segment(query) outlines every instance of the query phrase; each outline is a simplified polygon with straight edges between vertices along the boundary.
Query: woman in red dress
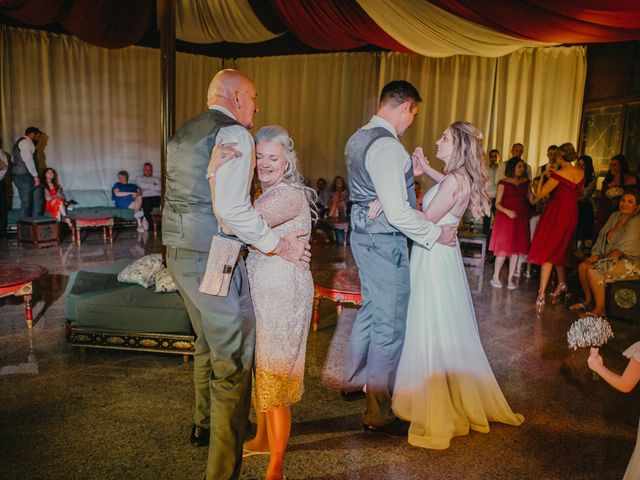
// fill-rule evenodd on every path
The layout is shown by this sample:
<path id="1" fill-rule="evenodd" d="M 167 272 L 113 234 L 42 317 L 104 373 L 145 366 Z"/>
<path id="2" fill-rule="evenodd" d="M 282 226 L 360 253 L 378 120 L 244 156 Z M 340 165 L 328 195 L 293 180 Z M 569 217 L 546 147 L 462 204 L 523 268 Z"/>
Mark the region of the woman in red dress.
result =
<path id="1" fill-rule="evenodd" d="M 535 193 L 535 202 L 539 201 L 551 194 L 546 208 L 541 217 L 534 236 L 528 258 L 528 263 L 541 264 L 540 282 L 536 305 L 542 307 L 545 303 L 545 292 L 554 264 L 558 275 L 558 284 L 552 296 L 555 298 L 567 292 L 565 267 L 569 262 L 572 250 L 572 245 L 578 218 L 578 197 L 583 187 L 584 175 L 583 170 L 573 166 L 571 162 L 576 158 L 575 147 L 570 143 L 565 143 L 559 147 L 556 153 L 556 162 L 560 168 L 547 177 L 547 171 L 543 172 L 543 176 Z"/>
<path id="2" fill-rule="evenodd" d="M 56 171 L 52 168 L 46 168 L 43 174 L 43 186 L 46 203 L 44 210 L 59 221 L 63 219 L 70 227 L 71 223 L 66 215 L 65 204 L 65 197 L 61 187 L 58 182 L 58 176 Z"/>
<path id="3" fill-rule="evenodd" d="M 507 289 L 516 289 L 513 278 L 517 268 L 519 256 L 528 254 L 530 246 L 530 204 L 530 182 L 526 175 L 526 164 L 520 157 L 513 157 L 505 165 L 505 177 L 499 181 L 496 192 L 496 215 L 489 247 L 495 256 L 494 273 L 490 283 L 494 288 L 503 288 L 499 276 L 506 259 L 509 256 L 509 271 Z"/>

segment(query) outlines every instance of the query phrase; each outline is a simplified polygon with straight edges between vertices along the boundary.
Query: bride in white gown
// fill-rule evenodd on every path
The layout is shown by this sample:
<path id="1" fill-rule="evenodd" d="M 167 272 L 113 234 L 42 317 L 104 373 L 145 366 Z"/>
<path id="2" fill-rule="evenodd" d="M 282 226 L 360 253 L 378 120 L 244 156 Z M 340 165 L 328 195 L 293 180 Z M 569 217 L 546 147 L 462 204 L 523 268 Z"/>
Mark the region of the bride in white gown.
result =
<path id="1" fill-rule="evenodd" d="M 447 449 L 453 436 L 468 434 L 469 429 L 481 432 L 489 432 L 489 422 L 495 421 L 517 426 L 524 422 L 524 417 L 512 411 L 501 391 L 481 344 L 473 305 L 459 246 L 451 247 L 435 244 L 430 251 L 415 243 L 411 252 L 410 268 L 411 294 L 409 304 L 405 340 L 394 389 L 393 410 L 398 417 L 411 422 L 408 437 L 409 444 L 425 448 Z M 468 122 L 457 122 L 448 127 L 438 142 L 437 157 L 445 163 L 445 176 L 430 167 L 419 148 L 413 155 L 415 168 L 432 176 L 439 183 L 424 195 L 423 209 L 426 219 L 440 225 L 458 223 L 469 204 L 473 217 L 478 218 L 488 211 L 488 199 L 485 191 L 486 173 L 483 163 L 482 134 Z"/>

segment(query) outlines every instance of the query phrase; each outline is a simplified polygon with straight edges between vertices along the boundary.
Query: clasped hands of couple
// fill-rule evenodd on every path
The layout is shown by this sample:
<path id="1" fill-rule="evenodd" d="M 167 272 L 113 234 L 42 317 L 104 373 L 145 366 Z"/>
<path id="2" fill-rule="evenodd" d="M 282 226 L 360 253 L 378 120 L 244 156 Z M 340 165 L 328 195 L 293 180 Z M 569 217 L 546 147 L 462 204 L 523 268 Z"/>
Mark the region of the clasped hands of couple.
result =
<path id="1" fill-rule="evenodd" d="M 421 147 L 417 147 L 414 151 L 411 157 L 413 166 L 413 172 L 414 176 L 420 176 L 427 173 L 429 169 L 433 170 Z M 458 224 L 448 224 L 440 226 L 441 230 L 440 236 L 438 238 L 437 243 L 447 246 L 454 247 L 457 241 L 457 234 Z M 368 217 L 371 221 L 376 218 L 382 213 L 382 207 L 380 201 L 377 199 L 369 204 Z"/>
<path id="2" fill-rule="evenodd" d="M 310 246 L 309 242 L 299 239 L 309 233 L 307 230 L 301 229 L 287 234 L 281 237 L 275 249 L 270 254 L 277 255 L 299 268 L 304 270 L 309 269 L 309 265 L 311 257 Z M 242 152 L 236 149 L 237 143 L 219 143 L 214 146 L 209 164 L 207 168 L 207 178 L 214 178 L 217 171 L 221 166 L 234 159 L 242 156 Z"/>

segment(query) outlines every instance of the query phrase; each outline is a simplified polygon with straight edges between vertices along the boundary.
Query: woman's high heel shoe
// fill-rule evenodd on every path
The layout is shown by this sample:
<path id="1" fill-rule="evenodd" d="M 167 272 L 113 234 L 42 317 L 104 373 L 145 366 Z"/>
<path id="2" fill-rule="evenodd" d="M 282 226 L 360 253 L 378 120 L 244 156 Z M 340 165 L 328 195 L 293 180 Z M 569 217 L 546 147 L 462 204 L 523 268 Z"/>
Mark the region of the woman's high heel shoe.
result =
<path id="1" fill-rule="evenodd" d="M 538 295 L 536 301 L 536 306 L 540 308 L 544 306 L 545 304 L 545 293 L 543 290 L 539 290 L 538 293 Z"/>
<path id="2" fill-rule="evenodd" d="M 569 295 L 568 288 L 566 283 L 558 283 L 558 284 L 555 290 L 551 295 L 554 301 L 555 301 L 563 297 L 565 301 L 566 301 Z"/>

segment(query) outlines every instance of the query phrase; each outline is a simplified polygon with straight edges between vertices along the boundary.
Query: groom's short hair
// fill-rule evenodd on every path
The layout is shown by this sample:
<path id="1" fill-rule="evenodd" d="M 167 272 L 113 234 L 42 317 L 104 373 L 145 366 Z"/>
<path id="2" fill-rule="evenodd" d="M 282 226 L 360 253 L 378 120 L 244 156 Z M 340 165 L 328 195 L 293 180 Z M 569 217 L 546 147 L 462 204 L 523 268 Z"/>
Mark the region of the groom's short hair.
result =
<path id="1" fill-rule="evenodd" d="M 380 96 L 380 106 L 384 105 L 390 102 L 393 102 L 393 106 L 397 106 L 409 100 L 411 100 L 416 103 L 423 101 L 418 91 L 410 82 L 403 80 L 394 80 L 385 85 Z"/>

